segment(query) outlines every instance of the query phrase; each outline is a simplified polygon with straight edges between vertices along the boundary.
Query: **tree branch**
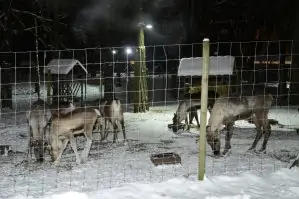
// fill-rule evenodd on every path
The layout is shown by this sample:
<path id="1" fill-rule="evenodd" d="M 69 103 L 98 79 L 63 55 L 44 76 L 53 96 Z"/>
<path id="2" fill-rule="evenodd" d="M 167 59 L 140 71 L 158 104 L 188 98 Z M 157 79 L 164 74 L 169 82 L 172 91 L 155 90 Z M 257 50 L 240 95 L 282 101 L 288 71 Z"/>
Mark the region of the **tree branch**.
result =
<path id="1" fill-rule="evenodd" d="M 47 18 L 43 17 L 36 14 L 28 11 L 24 11 L 15 9 L 11 9 L 11 11 L 13 11 L 17 13 L 27 14 L 32 16 L 42 21 L 54 22 L 52 21 L 54 20 Z M 67 24 L 60 22 L 58 23 L 62 25 L 67 25 Z"/>
<path id="2" fill-rule="evenodd" d="M 45 43 L 47 42 L 45 42 L 34 33 L 31 29 L 30 27 L 28 30 L 28 31 L 32 33 L 45 47 L 47 47 L 49 46 Z M 24 28 L 25 29 L 27 29 L 26 25 L 18 18 L 18 15 L 17 17 L 14 13 L 13 15 Z"/>
<path id="3" fill-rule="evenodd" d="M 212 6 L 219 6 L 227 2 L 227 0 L 222 0 L 217 2 Z"/>
<path id="4" fill-rule="evenodd" d="M 11 11 L 13 11 L 17 13 L 21 13 L 30 15 L 35 17 L 36 18 L 41 20 L 42 21 L 47 21 L 51 22 L 54 20 L 50 19 L 47 18 L 43 17 L 42 17 L 34 13 L 27 11 L 23 11 L 15 9 L 11 9 Z"/>

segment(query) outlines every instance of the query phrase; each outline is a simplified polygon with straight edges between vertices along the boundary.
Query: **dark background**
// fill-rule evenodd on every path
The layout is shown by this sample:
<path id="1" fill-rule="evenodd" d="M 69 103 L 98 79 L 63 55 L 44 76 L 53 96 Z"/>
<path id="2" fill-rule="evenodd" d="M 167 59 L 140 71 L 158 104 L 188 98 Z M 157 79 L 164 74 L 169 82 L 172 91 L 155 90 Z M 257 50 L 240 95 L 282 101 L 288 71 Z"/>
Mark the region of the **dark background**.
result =
<path id="1" fill-rule="evenodd" d="M 123 71 L 126 67 L 122 64 L 134 59 L 134 56 L 128 57 L 123 53 L 126 46 L 137 46 L 138 23 L 141 18 L 143 22 L 152 24 L 154 28 L 150 31 L 145 31 L 145 44 L 147 48 L 147 66 L 150 72 L 157 68 L 155 73 L 176 73 L 179 59 L 185 57 L 201 56 L 201 41 L 207 36 L 211 42 L 211 55 L 232 55 L 238 57 L 237 64 L 246 70 L 253 70 L 253 61 L 260 56 L 275 56 L 282 60 L 287 56 L 292 56 L 292 62 L 291 67 L 292 75 L 282 81 L 292 81 L 291 87 L 295 97 L 299 90 L 298 82 L 299 76 L 297 68 L 298 59 L 297 53 L 299 45 L 298 41 L 299 35 L 299 2 L 294 0 L 277 1 L 261 0 L 161 0 L 79 0 L 0 0 L 0 63 L 7 62 L 21 71 L 22 66 L 35 65 L 36 57 L 35 51 L 39 50 L 39 65 L 45 65 L 53 58 L 76 58 L 91 69 L 99 70 L 103 63 L 119 62 L 115 66 L 115 71 Z M 112 56 L 111 50 L 114 46 L 119 52 L 116 56 Z M 38 50 L 36 43 L 38 39 Z"/>

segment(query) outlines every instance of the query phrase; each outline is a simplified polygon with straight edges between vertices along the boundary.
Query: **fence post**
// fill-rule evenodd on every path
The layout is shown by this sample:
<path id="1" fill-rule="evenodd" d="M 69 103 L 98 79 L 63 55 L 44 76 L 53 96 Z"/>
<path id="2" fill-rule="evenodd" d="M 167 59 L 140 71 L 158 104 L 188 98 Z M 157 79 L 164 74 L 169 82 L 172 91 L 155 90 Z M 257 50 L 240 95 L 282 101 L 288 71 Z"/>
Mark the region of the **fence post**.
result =
<path id="1" fill-rule="evenodd" d="M 50 105 L 51 104 L 53 100 L 53 95 L 52 97 L 52 101 L 51 98 L 51 91 L 52 79 L 52 75 L 50 69 L 48 69 L 47 72 L 47 103 Z"/>
<path id="2" fill-rule="evenodd" d="M 209 73 L 210 57 L 209 50 L 209 39 L 205 38 L 203 41 L 202 58 L 203 56 L 202 63 L 202 73 L 201 94 L 201 99 L 200 130 L 199 153 L 199 161 L 198 180 L 203 180 L 204 178 L 205 173 L 206 157 L 206 131 L 207 115 L 207 111 L 208 91 L 208 81 Z"/>

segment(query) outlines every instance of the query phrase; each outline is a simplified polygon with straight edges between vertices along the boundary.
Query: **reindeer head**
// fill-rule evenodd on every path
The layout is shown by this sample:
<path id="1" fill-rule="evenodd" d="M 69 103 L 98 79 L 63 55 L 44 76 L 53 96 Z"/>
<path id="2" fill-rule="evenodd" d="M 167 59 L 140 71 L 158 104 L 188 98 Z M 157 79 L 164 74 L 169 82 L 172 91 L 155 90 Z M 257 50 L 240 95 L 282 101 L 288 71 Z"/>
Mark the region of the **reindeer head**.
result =
<path id="1" fill-rule="evenodd" d="M 211 148 L 215 156 L 216 155 L 220 155 L 220 138 L 219 140 L 217 129 L 216 130 L 212 130 L 211 126 L 207 126 L 206 129 L 206 135 L 207 141 Z"/>
<path id="2" fill-rule="evenodd" d="M 44 160 L 44 151 L 45 149 L 44 144 L 42 140 L 31 140 L 30 143 L 30 147 L 32 148 L 37 161 L 39 162 L 43 162 Z"/>
<path id="3" fill-rule="evenodd" d="M 46 131 L 45 136 L 45 144 L 44 144 L 47 151 L 48 151 L 52 161 L 55 161 L 57 158 L 60 150 L 62 146 L 62 142 L 63 141 L 59 140 L 58 135 L 57 137 L 55 130 L 56 132 L 57 128 L 55 128 L 55 124 L 54 126 L 52 120 L 51 123 L 49 127 Z"/>
<path id="4" fill-rule="evenodd" d="M 50 142 L 47 146 L 47 148 L 51 157 L 51 160 L 54 161 L 56 160 L 59 154 L 59 152 L 62 146 L 62 141 L 58 139 L 59 138 L 54 135 L 51 135 Z"/>

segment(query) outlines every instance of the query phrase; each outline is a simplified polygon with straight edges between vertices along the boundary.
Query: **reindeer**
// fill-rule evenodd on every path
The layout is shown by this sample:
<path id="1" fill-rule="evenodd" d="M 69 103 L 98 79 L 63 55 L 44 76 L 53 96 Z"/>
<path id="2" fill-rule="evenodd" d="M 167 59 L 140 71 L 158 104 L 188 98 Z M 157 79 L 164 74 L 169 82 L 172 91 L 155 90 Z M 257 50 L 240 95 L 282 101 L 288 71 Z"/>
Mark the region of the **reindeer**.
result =
<path id="1" fill-rule="evenodd" d="M 182 127 L 181 123 L 184 119 L 185 121 L 185 126 L 187 126 L 187 130 L 190 130 L 190 125 L 195 117 L 198 127 L 200 127 L 197 110 L 201 108 L 201 92 L 191 93 L 191 84 L 189 83 L 185 83 L 184 90 L 185 88 L 184 95 L 184 101 L 181 101 L 176 111 L 174 114 L 172 121 L 173 121 L 172 128 L 173 132 L 177 132 Z M 219 94 L 212 90 L 208 92 L 208 107 L 209 113 L 215 102 L 215 99 L 219 97 Z M 189 112 L 189 124 L 188 122 L 188 118 L 187 116 Z"/>
<path id="2" fill-rule="evenodd" d="M 195 95 L 190 94 L 191 98 L 187 98 L 186 94 L 184 97 L 185 99 L 179 103 L 179 105 L 172 119 L 173 124 L 172 127 L 173 132 L 177 132 L 180 128 L 180 124 L 184 119 L 185 121 L 185 125 L 187 126 L 187 130 L 190 130 L 190 125 L 195 117 L 198 127 L 200 127 L 197 110 L 201 108 L 201 102 L 200 97 L 198 93 L 195 93 Z M 215 102 L 215 97 L 212 97 L 208 99 L 208 110 L 211 114 L 211 109 L 213 106 Z M 188 121 L 188 112 L 189 114 L 189 124 Z"/>
<path id="3" fill-rule="evenodd" d="M 43 162 L 44 159 L 45 141 L 46 130 L 49 124 L 51 117 L 51 113 L 49 110 L 48 104 L 44 101 L 40 99 L 39 99 L 31 105 L 31 110 L 30 110 L 26 112 L 26 116 L 27 122 L 29 126 L 29 136 L 28 151 L 28 155 L 33 153 L 32 152 L 32 148 L 33 149 L 35 157 L 38 162 Z"/>
<path id="4" fill-rule="evenodd" d="M 102 141 L 107 138 L 108 134 L 107 128 L 108 130 L 108 124 L 111 124 L 113 128 L 114 137 L 113 138 L 113 143 L 115 143 L 118 138 L 117 137 L 118 132 L 120 127 L 121 126 L 123 133 L 124 143 L 127 140 L 126 135 L 124 122 L 123 109 L 121 103 L 119 99 L 116 99 L 112 100 L 101 100 L 99 106 L 100 113 L 99 116 L 103 116 L 105 121 L 105 125 L 104 126 L 105 132 L 103 137 L 101 133 L 101 141 Z"/>
<path id="5" fill-rule="evenodd" d="M 198 127 L 200 126 L 198 118 L 197 109 L 194 104 L 194 106 L 190 105 L 195 103 L 194 102 L 188 103 L 189 102 L 185 100 L 181 102 L 180 103 L 172 119 L 173 124 L 172 127 L 173 132 L 177 132 L 181 127 L 181 125 L 180 125 L 183 120 L 185 120 L 185 126 L 187 126 L 187 130 L 190 130 L 190 125 L 192 122 L 195 117 Z M 188 112 L 189 114 L 189 123 L 188 120 Z M 201 101 L 197 102 L 200 103 L 200 102 Z"/>
<path id="6" fill-rule="evenodd" d="M 30 136 L 28 147 L 28 155 L 32 154 L 32 149 L 33 149 L 36 159 L 38 162 L 42 162 L 44 159 L 44 152 L 46 148 L 46 142 L 47 138 L 45 137 L 50 133 L 46 131 L 50 126 L 52 116 L 54 115 L 65 114 L 75 108 L 71 103 L 64 104 L 61 109 L 53 111 L 46 102 L 40 99 L 39 99 L 31 105 L 31 110 L 27 111 L 26 114 L 27 121 L 29 125 L 29 138 Z"/>
<path id="7" fill-rule="evenodd" d="M 239 120 L 243 120 L 252 117 L 256 127 L 257 133 L 254 141 L 252 145 L 249 150 L 255 149 L 257 144 L 261 138 L 264 133 L 264 141 L 260 150 L 258 151 L 263 152 L 266 150 L 266 146 L 271 133 L 271 129 L 270 125 L 268 121 L 268 113 L 273 101 L 273 98 L 271 94 L 263 95 L 255 94 L 252 96 L 242 96 L 238 94 L 233 94 L 232 97 L 219 97 L 216 101 L 212 109 L 211 113 L 206 130 L 207 141 L 213 151 L 214 155 L 220 155 L 220 138 L 219 131 L 223 124 L 226 126 L 225 147 L 223 153 L 224 156 L 231 148 L 231 144 L 230 141 L 233 134 L 232 129 L 235 121 Z"/>
<path id="8" fill-rule="evenodd" d="M 93 129 L 95 125 L 96 121 L 99 116 L 101 117 L 100 113 L 97 109 L 85 108 L 77 108 L 65 114 L 53 116 L 50 130 L 49 141 L 49 147 L 50 153 L 53 163 L 56 167 L 60 162 L 63 153 L 67 146 L 68 142 L 70 142 L 72 148 L 75 154 L 76 158 L 76 163 L 79 164 L 86 161 L 88 157 L 92 142 L 92 137 Z M 86 139 L 86 144 L 83 151 L 82 156 L 82 160 L 80 157 L 77 150 L 75 135 L 79 135 L 83 133 Z"/>

